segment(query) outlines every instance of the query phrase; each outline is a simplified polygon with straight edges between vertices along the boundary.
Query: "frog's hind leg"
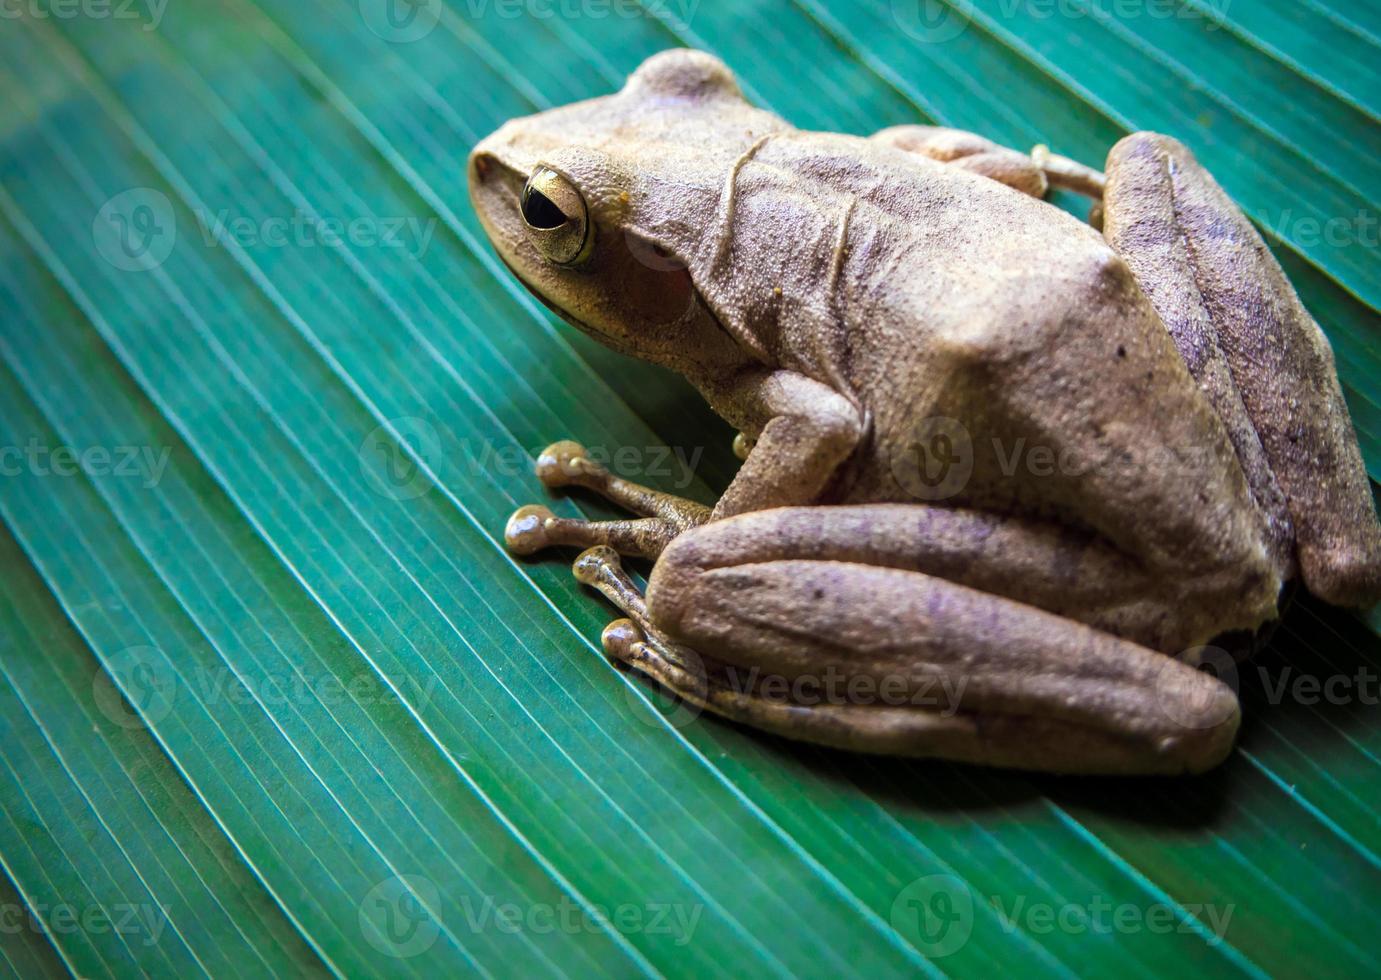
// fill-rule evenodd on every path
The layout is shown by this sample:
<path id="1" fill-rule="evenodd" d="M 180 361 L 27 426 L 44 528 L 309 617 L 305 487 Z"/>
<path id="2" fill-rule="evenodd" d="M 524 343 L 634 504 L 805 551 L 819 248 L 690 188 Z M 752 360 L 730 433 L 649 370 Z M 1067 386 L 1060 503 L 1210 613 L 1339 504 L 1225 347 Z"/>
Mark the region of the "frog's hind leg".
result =
<path id="1" fill-rule="evenodd" d="M 873 135 L 872 140 L 973 172 L 1004 184 L 1032 197 L 1044 198 L 1050 188 L 1059 187 L 1090 197 L 1096 204 L 1088 220 L 1097 227 L 1101 222 L 1101 202 L 1106 180 L 1102 172 L 1052 152 L 1045 145 L 1038 145 L 1028 154 L 1008 148 L 971 132 L 943 127 L 912 125 L 904 125 L 885 129 Z"/>
<path id="2" fill-rule="evenodd" d="M 617 623 L 605 637 L 610 652 L 697 704 L 733 719 L 790 737 L 853 750 L 1063 772 L 1177 773 L 1210 769 L 1229 753 L 1240 717 L 1231 688 L 1173 658 L 1030 605 L 920 571 L 837 559 L 829 542 L 791 516 L 821 510 L 820 521 L 834 521 L 836 511 L 873 512 L 866 508 L 796 508 L 747 514 L 706 525 L 681 537 L 664 552 L 652 575 L 645 603 L 618 599 L 618 588 L 602 588 L 647 629 Z M 895 509 L 866 515 L 885 530 L 900 517 Z M 588 556 L 598 569 L 615 559 L 606 553 Z"/>
<path id="3" fill-rule="evenodd" d="M 1211 176 L 1179 142 L 1155 133 L 1136 133 L 1116 144 L 1108 159 L 1105 236 L 1126 261 L 1162 319 L 1195 379 L 1224 422 L 1257 502 L 1271 523 L 1276 547 L 1288 553 L 1292 535 L 1304 584 L 1323 600 L 1343 605 L 1364 605 L 1381 599 L 1381 538 L 1368 479 L 1338 381 L 1331 348 L 1256 230 Z"/>
<path id="4" fill-rule="evenodd" d="M 690 704 L 762 728 L 773 729 L 772 720 L 781 711 L 724 682 L 723 665 L 707 666 L 707 661 L 691 648 L 675 643 L 655 626 L 648 613 L 645 598 L 621 566 L 618 552 L 608 546 L 595 546 L 582 553 L 573 566 L 575 578 L 596 589 L 629 618 L 615 620 L 605 627 L 601 639 L 606 654 L 614 661 L 642 673 Z"/>

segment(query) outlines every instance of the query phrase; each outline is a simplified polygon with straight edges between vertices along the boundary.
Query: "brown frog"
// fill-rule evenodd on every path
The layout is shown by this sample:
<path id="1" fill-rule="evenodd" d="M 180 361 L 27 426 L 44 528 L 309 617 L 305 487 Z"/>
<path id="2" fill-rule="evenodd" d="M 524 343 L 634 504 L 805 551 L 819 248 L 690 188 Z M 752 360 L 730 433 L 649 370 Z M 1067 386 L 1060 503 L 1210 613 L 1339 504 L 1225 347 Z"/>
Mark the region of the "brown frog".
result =
<path id="1" fill-rule="evenodd" d="M 505 532 L 510 549 L 526 556 L 551 545 L 586 546 L 575 571 L 627 614 L 604 631 L 605 650 L 695 704 L 773 733 L 850 749 L 1055 771 L 1169 773 L 1209 769 L 1229 754 L 1240 719 L 1235 692 L 1196 665 L 1214 637 L 1257 630 L 1277 617 L 1282 587 L 1296 579 L 1326 602 L 1361 606 L 1381 598 L 1381 529 L 1328 344 L 1253 227 L 1185 147 L 1166 136 L 1139 132 L 1116 144 L 1102 173 L 1038 148 L 1026 155 L 959 131 L 908 125 L 867 137 L 801 131 L 746 102 L 726 65 L 703 52 L 667 51 L 648 60 L 618 93 L 510 122 L 477 146 L 468 161 L 472 202 L 499 256 L 544 304 L 612 348 L 681 372 L 738 430 L 742 468 L 713 509 L 618 479 L 569 441 L 551 446 L 537 464 L 544 485 L 588 487 L 643 516 L 599 524 L 558 518 L 540 505 L 519 510 Z M 1095 200 L 1088 225 L 1042 199 L 1053 184 Z M 656 558 L 645 598 L 619 567 L 618 553 Z"/>

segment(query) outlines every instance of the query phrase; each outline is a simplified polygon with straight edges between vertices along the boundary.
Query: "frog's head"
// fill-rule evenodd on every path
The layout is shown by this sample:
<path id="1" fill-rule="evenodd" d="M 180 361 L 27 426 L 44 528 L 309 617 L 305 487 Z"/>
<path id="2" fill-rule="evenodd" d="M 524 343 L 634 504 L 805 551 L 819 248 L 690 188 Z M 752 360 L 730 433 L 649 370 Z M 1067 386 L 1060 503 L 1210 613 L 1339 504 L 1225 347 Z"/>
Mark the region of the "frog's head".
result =
<path id="1" fill-rule="evenodd" d="M 695 278 L 718 228 L 717 213 L 723 186 L 736 160 L 765 135 L 789 128 L 780 118 L 748 106 L 730 70 L 719 60 L 698 51 L 666 51 L 645 62 L 618 93 L 511 121 L 479 144 L 470 155 L 468 174 L 472 203 L 498 254 L 528 288 L 563 318 L 615 349 L 692 374 L 743 360 L 744 352 L 719 321 Z"/>

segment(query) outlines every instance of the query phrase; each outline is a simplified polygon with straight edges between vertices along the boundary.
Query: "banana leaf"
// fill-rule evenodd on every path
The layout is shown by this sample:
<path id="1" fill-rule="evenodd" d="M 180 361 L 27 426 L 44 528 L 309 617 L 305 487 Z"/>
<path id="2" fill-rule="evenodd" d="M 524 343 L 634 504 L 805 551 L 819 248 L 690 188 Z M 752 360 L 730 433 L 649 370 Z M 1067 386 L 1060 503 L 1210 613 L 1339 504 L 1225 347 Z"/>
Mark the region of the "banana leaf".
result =
<path id="1" fill-rule="evenodd" d="M 501 544 L 506 515 L 542 495 L 530 469 L 540 447 L 567 436 L 620 458 L 625 475 L 710 503 L 735 472 L 730 432 L 680 379 L 617 357 L 555 320 L 517 285 L 488 248 L 466 197 L 467 149 L 508 118 L 612 90 L 650 53 L 690 45 L 724 57 L 752 100 L 804 127 L 863 134 L 910 121 L 962 127 L 1020 149 L 1041 143 L 1095 166 L 1127 131 L 1154 128 L 1187 142 L 1256 222 L 1330 338 L 1371 475 L 1381 477 L 1381 272 L 1376 229 L 1381 186 L 1381 6 L 1321 0 L 641 0 L 31 0 L 0 17 L 0 674 L 0 967 L 18 976 L 255 975 L 1161 975 L 1375 975 L 1381 903 L 1377 698 L 1381 619 L 1296 601 L 1268 650 L 1236 675 L 1247 717 L 1239 748 L 1219 771 L 1174 781 L 1055 778 L 849 755 L 786 742 L 693 713 L 603 660 L 597 635 L 612 613 L 556 562 L 515 562 Z M 580 496 L 551 502 L 565 516 L 613 517 L 607 505 Z"/>

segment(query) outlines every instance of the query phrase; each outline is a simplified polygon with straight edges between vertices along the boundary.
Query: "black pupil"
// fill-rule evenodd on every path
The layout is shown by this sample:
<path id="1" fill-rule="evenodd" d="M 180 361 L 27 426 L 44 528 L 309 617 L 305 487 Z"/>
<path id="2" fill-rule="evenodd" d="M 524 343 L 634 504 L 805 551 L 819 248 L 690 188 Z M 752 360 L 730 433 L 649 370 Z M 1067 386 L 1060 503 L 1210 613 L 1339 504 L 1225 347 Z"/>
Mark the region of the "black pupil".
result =
<path id="1" fill-rule="evenodd" d="M 535 228 L 545 230 L 555 229 L 566 223 L 567 217 L 557 205 L 539 191 L 528 187 L 523 196 L 522 205 L 522 213 L 528 224 Z"/>

